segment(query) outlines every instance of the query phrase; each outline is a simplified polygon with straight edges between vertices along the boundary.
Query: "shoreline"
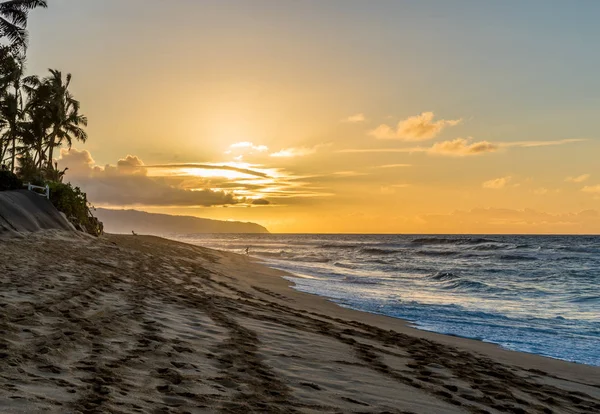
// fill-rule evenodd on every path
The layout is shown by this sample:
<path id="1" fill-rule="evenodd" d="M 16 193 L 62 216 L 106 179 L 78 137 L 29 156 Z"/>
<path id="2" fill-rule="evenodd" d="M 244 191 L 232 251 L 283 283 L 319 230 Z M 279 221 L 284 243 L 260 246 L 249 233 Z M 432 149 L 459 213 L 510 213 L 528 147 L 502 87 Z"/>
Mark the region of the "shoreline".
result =
<path id="1" fill-rule="evenodd" d="M 166 412 L 308 412 L 390 412 L 394 413 L 553 412 L 589 413 L 600 410 L 600 368 L 507 350 L 490 343 L 418 330 L 402 320 L 341 307 L 326 298 L 293 290 L 284 272 L 264 266 L 248 257 L 155 237 L 106 235 L 101 240 L 55 232 L 33 234 L 0 242 L 0 327 L 6 333 L 0 340 L 0 411 L 8 413 L 33 412 L 150 412 L 161 408 Z"/>
<path id="2" fill-rule="evenodd" d="M 291 274 L 291 276 L 283 275 L 281 276 L 290 283 L 290 288 L 302 293 L 326 299 L 330 302 L 342 308 L 348 309 L 360 312 L 388 318 L 396 319 L 403 322 L 408 327 L 420 331 L 432 333 L 452 337 L 470 340 L 492 345 L 496 346 L 503 350 L 541 357 L 583 366 L 595 368 L 600 368 L 600 366 L 573 361 L 536 353 L 513 349 L 508 348 L 498 343 L 478 338 L 463 336 L 456 334 L 440 332 L 419 327 L 419 321 L 412 321 L 404 318 L 386 315 L 387 314 L 360 309 L 356 307 L 348 306 L 338 303 L 332 298 L 322 295 L 314 293 L 306 292 L 296 287 L 296 283 L 289 279 L 298 278 L 302 278 L 302 276 L 294 274 Z M 286 273 L 290 273 L 283 270 L 271 267 L 266 264 L 262 264 L 271 268 Z"/>
<path id="3" fill-rule="evenodd" d="M 280 269 L 271 267 L 261 262 L 259 258 L 253 258 L 258 265 L 267 267 L 275 272 L 280 273 L 279 277 L 287 284 L 287 288 L 302 295 L 307 295 L 312 298 L 321 301 L 338 309 L 348 312 L 348 316 L 361 320 L 368 320 L 369 323 L 406 333 L 429 340 L 435 340 L 450 345 L 458 345 L 487 356 L 499 358 L 503 362 L 510 363 L 516 360 L 525 362 L 530 365 L 530 369 L 542 369 L 554 363 L 567 364 L 568 367 L 561 367 L 561 372 L 582 369 L 589 369 L 593 372 L 586 372 L 584 377 L 576 374 L 583 382 L 585 378 L 592 378 L 595 386 L 600 386 L 600 367 L 551 357 L 533 353 L 508 349 L 498 344 L 479 339 L 427 330 L 419 328 L 416 323 L 405 319 L 386 315 L 381 313 L 371 312 L 339 304 L 329 297 L 302 291 L 295 288 L 295 283 L 287 278 L 300 278 L 302 277 Z M 234 253 L 218 250 L 219 252 L 237 255 Z"/>

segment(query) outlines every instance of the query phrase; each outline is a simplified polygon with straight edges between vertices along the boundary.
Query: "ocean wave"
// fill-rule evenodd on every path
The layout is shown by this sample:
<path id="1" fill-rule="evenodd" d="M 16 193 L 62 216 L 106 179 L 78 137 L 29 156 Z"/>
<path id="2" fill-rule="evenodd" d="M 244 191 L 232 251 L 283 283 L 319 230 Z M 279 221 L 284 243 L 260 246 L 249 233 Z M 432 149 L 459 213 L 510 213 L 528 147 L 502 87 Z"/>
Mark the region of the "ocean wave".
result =
<path id="1" fill-rule="evenodd" d="M 443 281 L 454 280 L 459 278 L 459 276 L 454 274 L 450 272 L 439 272 L 435 274 L 428 277 L 430 279 L 436 280 L 439 281 Z"/>
<path id="2" fill-rule="evenodd" d="M 520 255 L 502 255 L 499 257 L 501 260 L 514 261 L 534 261 L 538 260 L 536 257 Z"/>
<path id="3" fill-rule="evenodd" d="M 484 291 L 488 292 L 498 290 L 484 283 L 462 279 L 451 281 L 446 282 L 443 288 L 448 290 L 469 291 L 469 292 L 474 291 Z"/>
<path id="4" fill-rule="evenodd" d="M 373 285 L 381 284 L 381 282 L 377 280 L 365 277 L 358 277 L 348 276 L 343 279 L 344 282 L 352 284 Z"/>
<path id="5" fill-rule="evenodd" d="M 557 250 L 575 253 L 588 253 L 586 254 L 593 253 L 599 253 L 600 249 L 596 248 L 576 247 L 564 246 L 566 247 L 561 247 L 557 248 Z"/>
<path id="6" fill-rule="evenodd" d="M 307 257 L 295 257 L 293 260 L 300 262 L 311 263 L 329 263 L 331 260 L 328 258 L 324 258 L 305 256 Z"/>
<path id="7" fill-rule="evenodd" d="M 327 244 L 322 244 L 318 246 L 318 248 L 329 249 L 355 249 L 361 247 L 361 245 L 359 244 L 354 244 L 334 243 L 325 243 Z"/>
<path id="8" fill-rule="evenodd" d="M 336 268 L 337 267 L 345 269 L 350 269 L 352 270 L 357 269 L 360 267 L 357 265 L 350 264 L 346 263 L 336 262 L 333 264 Z"/>
<path id="9" fill-rule="evenodd" d="M 570 300 L 571 303 L 583 303 L 596 302 L 600 302 L 600 295 L 593 295 L 591 296 L 583 296 L 576 298 Z"/>
<path id="10" fill-rule="evenodd" d="M 446 251 L 426 250 L 421 250 L 414 253 L 417 255 L 426 256 L 434 256 L 441 257 L 454 256 L 460 253 L 456 251 Z"/>
<path id="11" fill-rule="evenodd" d="M 468 250 L 484 251 L 488 251 L 503 250 L 510 249 L 511 247 L 510 245 L 502 244 L 481 244 L 472 247 Z"/>
<path id="12" fill-rule="evenodd" d="M 398 250 L 393 250 L 383 249 L 368 247 L 369 248 L 364 248 L 360 249 L 361 252 L 366 254 L 377 255 L 390 255 L 395 254 L 399 252 Z"/>
<path id="13" fill-rule="evenodd" d="M 440 282 L 440 288 L 447 290 L 453 290 L 475 292 L 496 292 L 502 290 L 497 288 L 492 287 L 482 282 L 475 281 L 462 278 L 455 273 L 447 272 L 439 272 L 429 276 L 428 279 Z"/>
<path id="14" fill-rule="evenodd" d="M 499 243 L 495 240 L 483 238 L 446 238 L 432 237 L 430 238 L 420 238 L 412 240 L 411 244 L 424 245 L 443 245 L 447 244 L 466 245 L 476 244 L 491 243 Z"/>
<path id="15" fill-rule="evenodd" d="M 328 263 L 332 260 L 324 256 L 318 255 L 312 255 L 310 254 L 306 255 L 296 254 L 282 250 L 278 252 L 268 251 L 257 251 L 255 252 L 251 250 L 250 253 L 256 256 L 268 258 L 275 258 L 284 259 L 290 261 L 302 262 L 313 263 Z"/>

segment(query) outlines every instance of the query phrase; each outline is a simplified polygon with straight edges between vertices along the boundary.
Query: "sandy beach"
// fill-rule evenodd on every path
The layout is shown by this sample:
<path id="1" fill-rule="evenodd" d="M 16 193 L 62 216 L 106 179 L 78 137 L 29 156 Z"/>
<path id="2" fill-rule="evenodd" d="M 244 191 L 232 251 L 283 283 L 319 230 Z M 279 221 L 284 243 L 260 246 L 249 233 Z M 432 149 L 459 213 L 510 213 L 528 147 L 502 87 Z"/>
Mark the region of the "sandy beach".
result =
<path id="1" fill-rule="evenodd" d="M 504 350 L 492 344 L 415 330 L 401 320 L 344 309 L 322 298 L 294 291 L 281 273 L 258 264 L 250 258 L 152 237 L 107 235 L 99 240 L 74 233 L 51 231 L 0 240 L 0 413 L 131 413 L 277 412 L 438 413 L 600 413 L 600 368 Z"/>

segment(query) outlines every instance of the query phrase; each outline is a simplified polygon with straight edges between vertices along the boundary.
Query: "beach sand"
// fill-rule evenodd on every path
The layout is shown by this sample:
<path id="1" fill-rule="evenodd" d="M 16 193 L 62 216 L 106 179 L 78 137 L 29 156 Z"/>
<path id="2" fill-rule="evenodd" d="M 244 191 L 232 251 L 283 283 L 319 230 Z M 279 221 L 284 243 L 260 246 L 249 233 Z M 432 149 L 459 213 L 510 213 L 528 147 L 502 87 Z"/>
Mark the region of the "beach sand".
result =
<path id="1" fill-rule="evenodd" d="M 280 272 L 264 267 L 247 257 L 145 236 L 106 236 L 99 240 L 73 233 L 47 232 L 0 240 L 0 413 L 70 412 L 127 413 L 281 412 L 434 413 L 589 413 L 600 412 L 600 369 L 506 350 L 491 344 L 416 330 L 400 320 L 344 309 L 324 299 L 292 290 Z"/>

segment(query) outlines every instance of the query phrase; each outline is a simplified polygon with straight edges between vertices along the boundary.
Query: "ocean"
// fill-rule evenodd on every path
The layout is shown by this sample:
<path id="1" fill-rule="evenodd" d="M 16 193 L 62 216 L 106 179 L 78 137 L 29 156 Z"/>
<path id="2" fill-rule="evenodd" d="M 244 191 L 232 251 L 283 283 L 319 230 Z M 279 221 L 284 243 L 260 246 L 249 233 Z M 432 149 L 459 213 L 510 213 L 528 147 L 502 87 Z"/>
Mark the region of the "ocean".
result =
<path id="1" fill-rule="evenodd" d="M 240 253 L 249 247 L 250 255 L 261 260 L 268 266 L 289 272 L 297 290 L 326 297 L 344 307 L 405 319 L 420 329 L 495 343 L 505 348 L 600 367 L 600 236 L 503 236 L 361 235 L 170 235 L 164 236 L 193 244 Z"/>

